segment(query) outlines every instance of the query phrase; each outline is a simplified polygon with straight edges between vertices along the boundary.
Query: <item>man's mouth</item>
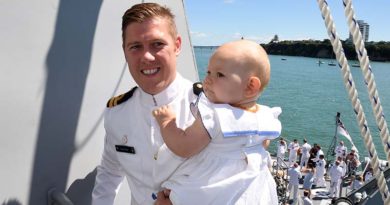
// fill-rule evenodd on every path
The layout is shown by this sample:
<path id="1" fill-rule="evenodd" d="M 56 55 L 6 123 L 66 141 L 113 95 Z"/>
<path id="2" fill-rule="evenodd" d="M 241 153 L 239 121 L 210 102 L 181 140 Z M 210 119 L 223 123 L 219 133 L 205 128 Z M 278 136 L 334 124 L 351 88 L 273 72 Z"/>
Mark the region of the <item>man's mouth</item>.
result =
<path id="1" fill-rule="evenodd" d="M 145 69 L 141 71 L 143 74 L 148 75 L 152 75 L 158 72 L 160 68 L 155 68 L 151 69 Z"/>

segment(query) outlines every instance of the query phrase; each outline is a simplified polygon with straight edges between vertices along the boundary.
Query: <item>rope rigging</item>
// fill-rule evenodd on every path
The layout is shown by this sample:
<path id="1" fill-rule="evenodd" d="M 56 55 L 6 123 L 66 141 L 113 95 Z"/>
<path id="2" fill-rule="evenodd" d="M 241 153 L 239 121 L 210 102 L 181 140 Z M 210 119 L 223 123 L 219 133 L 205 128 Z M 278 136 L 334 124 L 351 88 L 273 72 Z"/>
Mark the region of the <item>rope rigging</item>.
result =
<path id="1" fill-rule="evenodd" d="M 356 115 L 360 130 L 362 136 L 367 150 L 368 150 L 371 162 L 382 198 L 385 204 L 390 204 L 389 192 L 383 172 L 379 166 L 379 160 L 366 119 L 363 108 L 360 102 L 353 78 L 352 77 L 348 63 L 344 53 L 340 39 L 336 31 L 336 28 L 327 3 L 325 0 L 317 0 L 332 46 L 342 72 L 343 80 Z M 366 69 L 363 69 L 370 94 L 370 98 L 374 101 L 373 103 L 377 109 L 373 108 L 375 113 L 379 112 L 381 116 L 377 117 L 377 121 L 380 126 L 382 141 L 388 146 L 388 134 L 387 125 L 383 122 L 384 116 L 382 113 L 382 108 L 380 107 L 379 98 L 373 78 L 370 67 L 369 69 L 367 53 L 364 47 L 364 43 L 362 43 L 360 31 L 356 27 L 356 21 L 354 20 L 348 20 L 352 25 L 355 21 L 355 25 L 350 26 L 351 32 L 354 36 L 355 47 L 359 57 L 360 65 Z M 346 14 L 348 19 L 355 14 L 353 14 L 352 5 L 350 0 L 345 0 L 344 4 L 346 8 Z M 387 154 L 389 148 L 385 148 Z M 360 35 L 360 42 L 359 39 L 359 33 Z M 369 74 L 367 70 L 370 70 Z M 386 131 L 387 133 L 387 139 L 386 136 Z"/>

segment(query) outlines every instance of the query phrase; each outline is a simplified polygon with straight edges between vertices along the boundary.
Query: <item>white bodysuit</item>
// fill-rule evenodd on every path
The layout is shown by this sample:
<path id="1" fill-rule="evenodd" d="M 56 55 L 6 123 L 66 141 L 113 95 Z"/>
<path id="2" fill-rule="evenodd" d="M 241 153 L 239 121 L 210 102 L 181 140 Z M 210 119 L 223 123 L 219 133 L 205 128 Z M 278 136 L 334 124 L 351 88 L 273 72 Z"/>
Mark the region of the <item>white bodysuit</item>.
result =
<path id="1" fill-rule="evenodd" d="M 170 199 L 175 204 L 195 205 L 202 204 L 212 205 L 249 204 L 253 205 L 266 204 L 278 204 L 275 182 L 267 166 L 267 151 L 262 147 L 262 142 L 267 139 L 273 139 L 279 136 L 281 131 L 281 124 L 277 117 L 281 112 L 281 108 L 271 108 L 261 105 L 259 110 L 255 113 L 236 108 L 226 104 L 214 104 L 210 102 L 201 94 L 195 110 L 195 114 L 200 117 L 211 138 L 210 144 L 198 154 L 186 160 L 162 186 L 171 189 Z"/>

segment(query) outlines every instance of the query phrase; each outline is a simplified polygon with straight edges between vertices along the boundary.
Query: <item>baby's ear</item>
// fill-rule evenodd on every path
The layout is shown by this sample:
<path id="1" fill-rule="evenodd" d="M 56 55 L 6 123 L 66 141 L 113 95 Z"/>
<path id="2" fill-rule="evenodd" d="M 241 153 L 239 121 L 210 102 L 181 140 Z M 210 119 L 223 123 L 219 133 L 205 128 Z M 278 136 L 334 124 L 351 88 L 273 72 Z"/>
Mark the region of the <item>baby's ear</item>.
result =
<path id="1" fill-rule="evenodd" d="M 261 89 L 261 83 L 260 79 L 254 76 L 253 76 L 249 78 L 247 85 L 246 92 L 245 92 L 248 97 L 251 97 L 256 96 L 260 93 Z"/>

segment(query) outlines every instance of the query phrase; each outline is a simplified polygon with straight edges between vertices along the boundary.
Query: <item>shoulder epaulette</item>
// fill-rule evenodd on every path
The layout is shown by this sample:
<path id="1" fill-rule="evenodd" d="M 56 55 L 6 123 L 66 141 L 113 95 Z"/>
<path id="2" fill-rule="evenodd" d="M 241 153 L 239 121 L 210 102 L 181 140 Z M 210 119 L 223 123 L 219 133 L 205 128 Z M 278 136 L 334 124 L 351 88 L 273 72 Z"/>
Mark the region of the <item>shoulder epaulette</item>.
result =
<path id="1" fill-rule="evenodd" d="M 193 93 L 198 96 L 199 96 L 200 93 L 203 92 L 203 87 L 201 82 L 197 82 L 193 84 Z"/>
<path id="2" fill-rule="evenodd" d="M 111 108 L 124 102 L 131 98 L 134 92 L 137 88 L 137 86 L 134 87 L 129 91 L 125 93 L 118 96 L 112 97 L 112 98 L 108 100 L 107 104 L 107 108 Z"/>

